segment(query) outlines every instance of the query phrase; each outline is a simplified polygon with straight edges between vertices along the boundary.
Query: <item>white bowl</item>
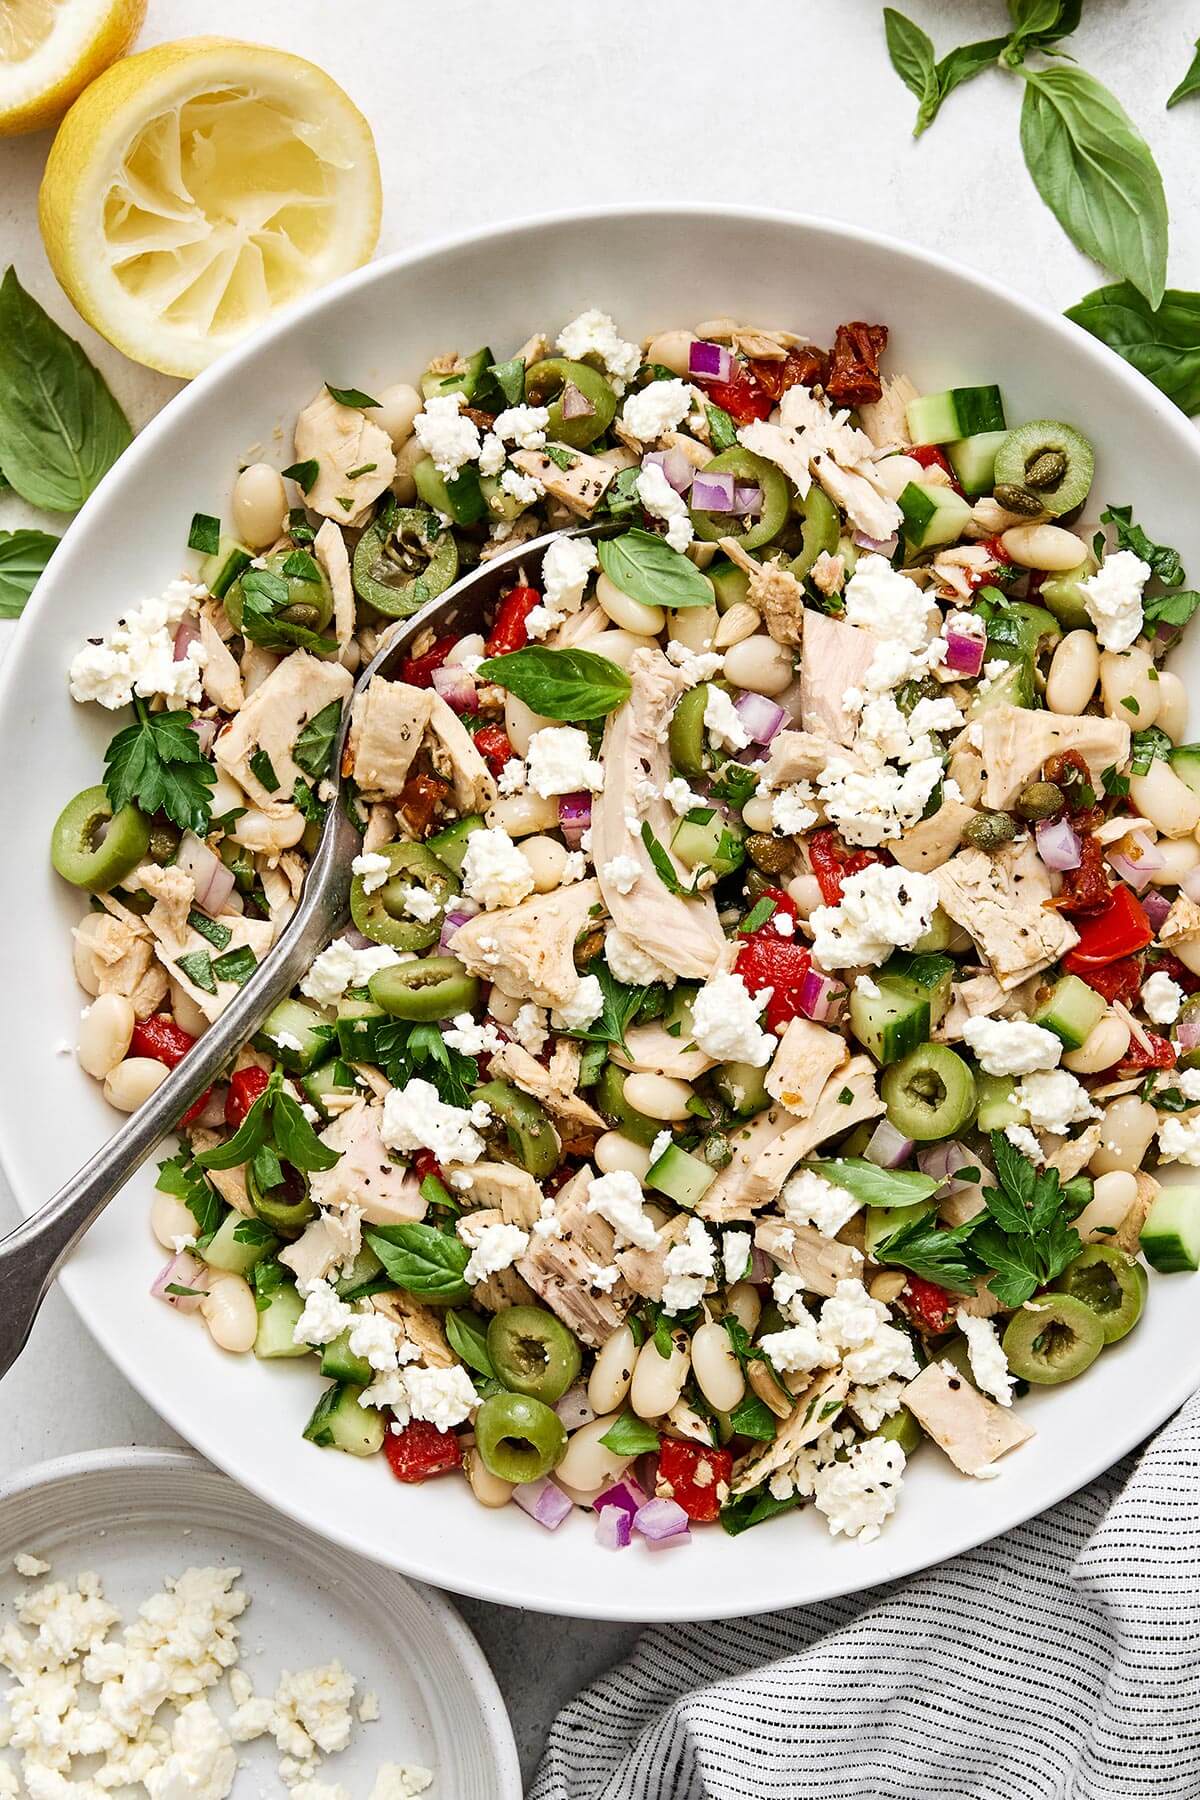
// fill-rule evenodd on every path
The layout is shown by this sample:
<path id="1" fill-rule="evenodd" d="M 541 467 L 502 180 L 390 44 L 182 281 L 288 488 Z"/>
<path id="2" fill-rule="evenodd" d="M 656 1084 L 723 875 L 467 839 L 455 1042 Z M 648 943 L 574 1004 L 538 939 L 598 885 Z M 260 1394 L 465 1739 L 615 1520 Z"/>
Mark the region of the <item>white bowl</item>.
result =
<path id="1" fill-rule="evenodd" d="M 0 1144 L 21 1207 L 31 1212 L 114 1128 L 99 1089 L 60 1048 L 74 1041 L 81 999 L 72 974 L 69 934 L 82 900 L 51 874 L 46 840 L 66 798 L 98 780 L 112 719 L 69 701 L 65 672 L 78 643 L 181 570 L 191 513 L 224 511 L 238 462 L 257 452 L 286 465 L 293 416 L 325 379 L 371 389 L 418 372 L 433 353 L 490 342 L 498 353 L 595 305 L 611 312 L 629 336 L 723 314 L 805 330 L 824 343 L 841 319 L 885 320 L 893 333 L 886 366 L 909 372 L 923 389 L 997 380 L 1014 421 L 1051 415 L 1075 422 L 1099 448 L 1093 518 L 1105 502 L 1132 503 L 1145 525 L 1200 568 L 1200 446 L 1185 418 L 1130 369 L 1074 326 L 926 253 L 834 224 L 769 214 L 670 207 L 612 211 L 508 226 L 371 266 L 321 294 L 196 381 L 147 427 L 65 536 L 6 662 L 0 694 L 0 757 L 8 798 L 0 914 L 7 922 L 7 1027 L 0 1041 Z M 210 1459 L 283 1511 L 350 1548 L 439 1585 L 506 1603 L 587 1617 L 678 1620 L 759 1612 L 868 1587 L 966 1549 L 1050 1506 L 1115 1460 L 1171 1412 L 1200 1381 L 1193 1284 L 1185 1277 L 1154 1278 L 1145 1322 L 1077 1383 L 1021 1402 L 1039 1434 L 987 1483 L 959 1477 L 932 1445 L 915 1457 L 896 1516 L 869 1547 L 830 1539 L 818 1515 L 791 1516 L 730 1541 L 719 1529 L 697 1530 L 686 1549 L 602 1551 L 582 1514 L 551 1537 L 515 1508 L 485 1512 L 459 1481 L 399 1488 L 385 1466 L 311 1448 L 299 1435 L 319 1389 L 312 1367 L 230 1359 L 146 1292 L 163 1256 L 146 1227 L 153 1166 L 115 1203 L 73 1258 L 62 1285 L 99 1342 L 151 1404 Z M 1176 664 L 1186 675 L 1197 655 L 1185 648 Z"/>

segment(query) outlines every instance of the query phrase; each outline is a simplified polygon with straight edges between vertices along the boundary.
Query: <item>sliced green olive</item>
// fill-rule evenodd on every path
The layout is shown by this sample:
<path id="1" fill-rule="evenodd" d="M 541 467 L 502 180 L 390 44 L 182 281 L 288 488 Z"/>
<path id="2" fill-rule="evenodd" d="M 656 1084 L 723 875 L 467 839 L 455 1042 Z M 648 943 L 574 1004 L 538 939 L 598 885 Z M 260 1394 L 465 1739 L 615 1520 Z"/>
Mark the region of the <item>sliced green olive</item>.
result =
<path id="1" fill-rule="evenodd" d="M 283 1166 L 284 1180 L 281 1186 L 263 1189 L 252 1161 L 246 1165 L 245 1174 L 247 1195 L 257 1216 L 283 1238 L 295 1239 L 318 1210 L 309 1195 L 307 1180 L 287 1164 Z"/>
<path id="2" fill-rule="evenodd" d="M 291 550 L 280 550 L 267 555 L 264 565 L 266 571 L 281 578 L 287 585 L 287 602 L 272 613 L 283 625 L 291 625 L 315 632 L 321 632 L 333 616 L 334 605 L 332 591 L 326 574 L 310 553 Z M 229 588 L 224 599 L 226 613 L 235 631 L 242 633 L 244 604 L 243 582 L 254 570 L 248 569 L 242 572 Z M 292 647 L 284 636 L 279 647 L 286 649 Z M 302 567 L 304 574 L 293 572 Z"/>
<path id="3" fill-rule="evenodd" d="M 1041 1294 L 1012 1316 L 1003 1334 L 1003 1348 L 1013 1375 L 1037 1385 L 1055 1385 L 1078 1376 L 1093 1362 L 1105 1343 L 1104 1328 L 1098 1313 L 1081 1299 L 1065 1293 Z"/>
<path id="4" fill-rule="evenodd" d="M 552 1409 L 535 1398 L 518 1393 L 502 1393 L 489 1396 L 478 1409 L 474 1425 L 477 1449 L 486 1468 L 500 1479 L 519 1485 L 539 1480 L 556 1466 L 566 1451 L 567 1437 L 565 1427 Z"/>
<path id="5" fill-rule="evenodd" d="M 389 863 L 389 875 L 382 885 L 366 892 L 364 875 L 355 875 L 351 887 L 351 914 L 356 928 L 373 941 L 409 951 L 421 951 L 439 939 L 446 904 L 459 887 L 448 870 L 424 845 L 412 843 L 389 844 L 379 852 Z M 404 909 L 411 888 L 423 889 L 437 902 L 438 912 L 428 921 L 418 920 Z"/>
<path id="6" fill-rule="evenodd" d="M 144 815 L 131 804 L 114 814 L 104 786 L 97 786 L 81 791 L 64 808 L 53 827 L 51 839 L 51 859 L 53 867 L 64 879 L 91 892 L 105 892 L 117 884 L 146 858 L 150 842 L 150 824 Z"/>
<path id="7" fill-rule="evenodd" d="M 1095 1313 L 1102 1327 L 1106 1344 L 1116 1342 L 1130 1332 L 1140 1319 L 1148 1290 L 1147 1272 L 1138 1261 L 1112 1245 L 1094 1244 L 1085 1247 L 1054 1284 L 1056 1290 L 1084 1303 Z"/>
<path id="8" fill-rule="evenodd" d="M 712 684 L 702 683 L 684 693 L 674 707 L 668 729 L 668 743 L 672 764 L 684 777 L 697 778 L 705 772 L 705 756 L 707 744 L 704 723 L 704 717 Z"/>
<path id="9" fill-rule="evenodd" d="M 837 551 L 841 528 L 838 508 L 814 481 L 806 498 L 793 501 L 793 508 L 803 518 L 801 550 L 791 561 L 790 568 L 798 580 L 804 580 L 823 551 L 833 556 Z"/>
<path id="10" fill-rule="evenodd" d="M 609 382 L 588 364 L 552 357 L 533 364 L 526 373 L 526 401 L 532 405 L 549 407 L 548 438 L 553 441 L 584 450 L 607 430 L 616 413 L 617 397 Z M 573 388 L 591 410 L 567 415 L 563 406 Z"/>
<path id="11" fill-rule="evenodd" d="M 516 1305 L 492 1317 L 487 1334 L 488 1353 L 500 1381 L 509 1389 L 551 1405 L 563 1396 L 577 1379 L 581 1368 L 581 1350 L 577 1339 L 552 1312 L 532 1305 Z"/>
<path id="12" fill-rule="evenodd" d="M 994 477 L 996 495 L 1003 505 L 1008 502 L 999 489 L 1011 490 L 1010 497 L 1027 493 L 1038 508 L 1056 518 L 1080 506 L 1087 497 L 1094 476 L 1095 460 L 1091 444 L 1074 428 L 1059 421 L 1037 419 L 1008 432 L 995 454 Z"/>
<path id="13" fill-rule="evenodd" d="M 889 1121 L 906 1136 L 924 1142 L 950 1137 L 965 1127 L 975 1112 L 977 1093 L 974 1075 L 965 1061 L 947 1046 L 926 1042 L 885 1070 L 880 1083 Z"/>
<path id="14" fill-rule="evenodd" d="M 368 983 L 372 1000 L 387 1013 L 395 1017 L 424 1022 L 451 1017 L 472 1010 L 478 996 L 479 984 L 458 959 L 450 956 L 439 956 L 387 967 L 377 972 Z"/>
<path id="15" fill-rule="evenodd" d="M 707 543 L 728 537 L 748 551 L 767 545 L 779 534 L 787 520 L 790 503 L 790 489 L 786 478 L 780 470 L 764 458 L 740 446 L 723 452 L 705 465 L 702 474 L 732 472 L 736 482 L 758 486 L 762 494 L 762 505 L 757 520 L 741 531 L 736 530 L 737 514 L 713 513 L 692 509 L 690 515 L 696 536 Z"/>
<path id="16" fill-rule="evenodd" d="M 376 519 L 362 534 L 355 549 L 352 567 L 353 586 L 360 600 L 384 617 L 399 618 L 411 616 L 455 581 L 459 566 L 458 546 L 452 532 L 443 528 L 433 512 L 421 506 L 395 509 L 389 518 Z"/>
<path id="17" fill-rule="evenodd" d="M 473 1090 L 471 1100 L 483 1100 L 489 1105 L 494 1116 L 504 1127 L 509 1147 L 523 1168 L 539 1179 L 547 1177 L 556 1168 L 561 1150 L 560 1139 L 547 1113 L 535 1099 L 502 1081 L 490 1081 Z"/>

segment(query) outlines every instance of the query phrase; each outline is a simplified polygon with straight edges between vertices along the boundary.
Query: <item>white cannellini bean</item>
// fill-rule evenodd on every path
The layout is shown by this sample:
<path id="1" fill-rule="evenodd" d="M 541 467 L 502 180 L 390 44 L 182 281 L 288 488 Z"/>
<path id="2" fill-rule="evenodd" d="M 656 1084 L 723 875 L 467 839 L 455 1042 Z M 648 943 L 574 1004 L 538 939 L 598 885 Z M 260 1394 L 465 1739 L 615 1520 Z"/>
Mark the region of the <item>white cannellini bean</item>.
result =
<path id="1" fill-rule="evenodd" d="M 626 1076 L 623 1090 L 629 1104 L 652 1119 L 673 1122 L 688 1118 L 688 1103 L 693 1096 L 690 1084 L 679 1079 L 654 1073 L 636 1072 Z"/>
<path id="2" fill-rule="evenodd" d="M 135 1012 L 131 1000 L 115 992 L 110 992 L 97 997 L 81 1019 L 78 1046 L 78 1059 L 84 1070 L 99 1080 L 105 1077 L 126 1057 L 135 1023 Z"/>
<path id="3" fill-rule="evenodd" d="M 583 647 L 592 653 L 603 655 L 619 667 L 628 669 L 635 651 L 647 648 L 646 638 L 627 631 L 613 628 L 602 632 L 588 639 Z"/>
<path id="4" fill-rule="evenodd" d="M 216 780 L 209 791 L 213 818 L 220 818 L 227 812 L 244 808 L 247 804 L 245 792 L 237 782 L 225 771 L 218 767 L 216 771 Z"/>
<path id="5" fill-rule="evenodd" d="M 1151 876 L 1151 884 L 1158 886 L 1178 886 L 1185 876 L 1200 866 L 1200 844 L 1193 838 L 1160 841 L 1155 847 L 1163 859 L 1162 867 Z"/>
<path id="6" fill-rule="evenodd" d="M 468 657 L 484 657 L 486 650 L 485 638 L 480 633 L 472 633 L 461 639 L 449 653 L 446 658 L 446 666 L 462 664 Z"/>
<path id="7" fill-rule="evenodd" d="M 570 1435 L 565 1453 L 555 1472 L 555 1479 L 568 1488 L 584 1494 L 594 1493 L 617 1479 L 633 1459 L 631 1455 L 616 1452 L 599 1441 L 616 1421 L 618 1413 L 611 1412 L 582 1427 Z"/>
<path id="8" fill-rule="evenodd" d="M 659 364 L 681 377 L 688 378 L 690 374 L 689 358 L 692 344 L 697 341 L 693 333 L 682 328 L 661 332 L 649 341 L 645 354 L 647 362 Z"/>
<path id="9" fill-rule="evenodd" d="M 742 1398 L 745 1390 L 745 1379 L 737 1358 L 733 1351 L 728 1332 L 719 1323 L 707 1322 L 697 1330 L 692 1339 L 692 1363 L 696 1381 L 705 1397 L 717 1411 L 730 1412 Z"/>
<path id="10" fill-rule="evenodd" d="M 1118 1098 L 1109 1103 L 1103 1114 L 1101 1141 L 1088 1166 L 1091 1173 L 1097 1176 L 1113 1171 L 1136 1172 L 1141 1166 L 1148 1148 L 1157 1128 L 1157 1117 L 1154 1107 L 1133 1093 Z"/>
<path id="11" fill-rule="evenodd" d="M 757 634 L 761 624 L 761 616 L 755 607 L 746 602 L 737 601 L 721 616 L 714 635 L 714 648 L 719 651 L 726 650 Z"/>
<path id="12" fill-rule="evenodd" d="M 1077 716 L 1083 713 L 1094 694 L 1100 673 L 1100 654 L 1097 639 L 1092 631 L 1082 628 L 1068 632 L 1055 649 L 1048 674 L 1045 699 L 1048 709 L 1061 715 Z"/>
<path id="13" fill-rule="evenodd" d="M 555 721 L 537 714 L 513 694 L 506 692 L 504 706 L 505 729 L 510 742 L 518 755 L 523 757 L 527 754 L 531 738 L 537 731 L 553 725 Z"/>
<path id="14" fill-rule="evenodd" d="M 87 994 L 94 996 L 99 993 L 100 969 L 94 947 L 106 925 L 108 914 L 101 912 L 85 914 L 73 931 L 72 938 L 72 952 L 74 971 L 79 984 Z"/>
<path id="15" fill-rule="evenodd" d="M 643 637 L 658 635 L 665 625 L 666 615 L 660 606 L 643 604 L 625 593 L 602 572 L 597 578 L 595 596 L 603 610 L 617 627 Z"/>
<path id="16" fill-rule="evenodd" d="M 1181 678 L 1172 671 L 1159 670 L 1159 702 L 1156 723 L 1175 744 L 1181 742 L 1186 736 L 1188 710 L 1188 697 L 1187 690 Z"/>
<path id="17" fill-rule="evenodd" d="M 214 1343 L 230 1353 L 244 1353 L 252 1349 L 257 1335 L 257 1310 L 253 1292 L 246 1281 L 239 1275 L 227 1272 L 214 1279 L 199 1307 Z"/>
<path id="18" fill-rule="evenodd" d="M 1087 558 L 1087 546 L 1073 533 L 1057 526 L 1040 523 L 1012 526 L 1001 535 L 1001 543 L 1009 557 L 1021 567 L 1062 573 L 1077 567 Z"/>
<path id="19" fill-rule="evenodd" d="M 230 834 L 238 843 L 255 853 L 275 854 L 294 847 L 304 834 L 306 820 L 298 811 L 291 815 L 272 817 L 256 807 L 248 807 L 241 817 L 233 822 Z"/>
<path id="20" fill-rule="evenodd" d="M 489 826 L 504 828 L 513 839 L 554 829 L 558 823 L 558 803 L 556 797 L 545 798 L 530 791 L 499 797 L 486 815 Z"/>
<path id="21" fill-rule="evenodd" d="M 171 1011 L 178 1025 L 185 1031 L 194 1037 L 199 1037 L 208 1029 L 209 1021 L 192 997 L 179 982 L 172 978 L 170 984 Z"/>
<path id="22" fill-rule="evenodd" d="M 598 1138 L 593 1151 L 593 1158 L 600 1171 L 605 1174 L 620 1171 L 632 1173 L 641 1181 L 649 1170 L 651 1160 L 648 1148 L 636 1143 L 616 1130 L 605 1132 Z"/>
<path id="23" fill-rule="evenodd" d="M 231 514 L 235 536 L 250 549 L 262 550 L 273 544 L 283 531 L 288 509 L 286 492 L 282 476 L 271 466 L 261 462 L 250 465 L 239 473 L 233 488 Z"/>
<path id="24" fill-rule="evenodd" d="M 1145 775 L 1130 775 L 1130 803 L 1167 838 L 1185 838 L 1195 831 L 1200 821 L 1200 798 L 1176 775 L 1168 762 L 1162 757 L 1154 757 Z"/>
<path id="25" fill-rule="evenodd" d="M 411 504 L 417 495 L 413 471 L 417 463 L 425 459 L 427 453 L 414 433 L 396 452 L 396 466 L 392 484 L 392 491 L 398 501 L 404 505 Z"/>
<path id="26" fill-rule="evenodd" d="M 781 695 L 791 683 L 794 674 L 790 650 L 765 634 L 757 634 L 735 645 L 726 652 L 724 675 L 735 686 L 769 697 Z"/>
<path id="27" fill-rule="evenodd" d="M 546 836 L 538 835 L 524 839 L 520 846 L 520 853 L 528 863 L 534 879 L 535 892 L 542 894 L 551 892 L 561 884 L 567 864 L 569 853 L 562 842 Z"/>
<path id="28" fill-rule="evenodd" d="M 588 1403 L 596 1413 L 613 1414 L 622 1406 L 629 1393 L 635 1361 L 638 1353 L 631 1328 L 623 1323 L 608 1338 L 598 1352 L 587 1385 Z"/>
<path id="29" fill-rule="evenodd" d="M 187 1236 L 195 1237 L 197 1232 L 197 1221 L 184 1202 L 174 1195 L 156 1191 L 151 1205 L 150 1222 L 153 1234 L 160 1245 L 169 1250 L 174 1250 L 176 1239 Z"/>
<path id="30" fill-rule="evenodd" d="M 726 1310 L 735 1317 L 752 1338 L 761 1318 L 762 1302 L 757 1289 L 748 1281 L 739 1281 L 729 1291 L 726 1297 Z"/>
<path id="31" fill-rule="evenodd" d="M 1124 722 L 1133 731 L 1144 730 L 1156 722 L 1160 698 L 1160 684 L 1151 658 L 1147 652 L 1135 646 L 1125 651 L 1105 651 L 1100 658 L 1101 700 L 1106 717 Z"/>
<path id="32" fill-rule="evenodd" d="M 926 480 L 927 471 L 916 459 L 903 454 L 898 454 L 883 458 L 872 467 L 872 484 L 880 489 L 892 499 L 896 500 L 905 487 L 912 483 L 920 484 Z"/>
<path id="33" fill-rule="evenodd" d="M 652 1336 L 642 1345 L 634 1368 L 631 1392 L 631 1404 L 634 1412 L 643 1419 L 657 1418 L 668 1412 L 678 1399 L 686 1381 L 691 1361 L 687 1334 L 681 1331 L 672 1333 L 672 1354 L 665 1358 L 659 1353 Z"/>
<path id="34" fill-rule="evenodd" d="M 1200 938 L 1173 942 L 1170 947 L 1172 951 L 1184 965 L 1193 973 L 1200 974 Z"/>
<path id="35" fill-rule="evenodd" d="M 412 436 L 415 417 L 422 410 L 424 402 L 417 390 L 409 384 L 401 382 L 386 386 L 378 397 L 379 403 L 371 412 L 371 419 L 386 431 L 395 450 L 399 450 Z"/>
<path id="36" fill-rule="evenodd" d="M 815 876 L 808 874 L 795 877 L 788 882 L 786 891 L 795 904 L 801 918 L 807 919 L 815 909 L 823 905 L 824 901 L 819 884 Z"/>
<path id="37" fill-rule="evenodd" d="M 1106 1242 L 1120 1225 L 1136 1198 L 1137 1186 L 1134 1174 L 1123 1170 L 1113 1170 L 1098 1177 L 1095 1181 L 1092 1198 L 1073 1222 L 1076 1230 L 1083 1241 Z"/>
<path id="38" fill-rule="evenodd" d="M 151 1096 L 166 1078 L 169 1072 L 165 1064 L 143 1056 L 123 1059 L 104 1078 L 104 1097 L 118 1110 L 131 1114 Z"/>
<path id="39" fill-rule="evenodd" d="M 497 1509 L 511 1502 L 514 1485 L 493 1474 L 486 1466 L 475 1448 L 465 1452 L 464 1464 L 468 1482 L 476 1499 L 483 1505 L 491 1509 Z"/>
<path id="40" fill-rule="evenodd" d="M 671 641 L 679 643 L 694 652 L 699 653 L 712 651 L 719 618 L 715 603 L 709 606 L 695 605 L 669 612 L 667 624 L 668 636 Z"/>
<path id="41" fill-rule="evenodd" d="M 1063 1055 L 1062 1065 L 1076 1074 L 1093 1074 L 1112 1067 L 1126 1054 L 1132 1035 L 1127 1024 L 1116 1013 L 1107 1013 L 1099 1020 L 1080 1047 Z"/>
<path id="42" fill-rule="evenodd" d="M 750 831 L 758 833 L 770 833 L 773 827 L 773 812 L 771 798 L 764 796 L 753 796 L 742 809 L 742 819 Z"/>
<path id="43" fill-rule="evenodd" d="M 494 984 L 490 990 L 487 1003 L 487 1010 L 490 1016 L 500 1024 L 508 1026 L 515 1021 L 517 1014 L 524 1002 L 517 998 L 505 994 Z"/>

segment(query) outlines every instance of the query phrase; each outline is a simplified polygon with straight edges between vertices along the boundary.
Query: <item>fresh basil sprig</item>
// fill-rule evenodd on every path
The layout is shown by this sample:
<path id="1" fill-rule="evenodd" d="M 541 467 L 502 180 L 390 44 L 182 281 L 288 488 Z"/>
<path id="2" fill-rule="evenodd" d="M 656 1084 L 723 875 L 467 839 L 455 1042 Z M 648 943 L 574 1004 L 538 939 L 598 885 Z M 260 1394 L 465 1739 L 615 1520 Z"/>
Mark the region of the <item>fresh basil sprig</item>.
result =
<path id="1" fill-rule="evenodd" d="M 295 1100 L 286 1090 L 281 1072 L 276 1068 L 272 1073 L 263 1092 L 250 1108 L 241 1124 L 230 1139 L 196 1155 L 195 1163 L 203 1169 L 226 1170 L 250 1161 L 270 1142 L 280 1158 L 304 1173 L 331 1169 L 339 1159 L 339 1153 L 321 1142 Z"/>
<path id="2" fill-rule="evenodd" d="M 60 540 L 51 534 L 31 529 L 19 529 L 12 531 L 0 531 L 0 617 L 16 617 L 20 615 L 38 580 Z"/>
<path id="3" fill-rule="evenodd" d="M 421 1223 L 409 1223 L 376 1228 L 365 1233 L 370 1246 L 379 1257 L 389 1278 L 396 1286 L 414 1294 L 440 1301 L 456 1302 L 469 1298 L 470 1291 L 463 1278 L 470 1254 L 466 1246 L 456 1237 Z"/>
<path id="4" fill-rule="evenodd" d="M 850 1193 L 859 1203 L 886 1208 L 906 1206 L 929 1199 L 936 1191 L 939 1183 L 931 1177 L 916 1171 L 884 1169 L 864 1158 L 847 1157 L 831 1160 L 808 1161 L 800 1165 Z"/>
<path id="5" fill-rule="evenodd" d="M 1179 588 L 1185 579 L 1185 572 L 1179 552 L 1173 547 L 1155 543 L 1134 519 L 1130 505 L 1118 506 L 1109 505 L 1101 515 L 1101 523 L 1114 525 L 1119 548 L 1131 551 L 1148 564 L 1157 578 L 1168 588 Z M 1103 534 L 1098 535 L 1102 543 Z"/>
<path id="6" fill-rule="evenodd" d="M 131 427 L 106 382 L 82 350 L 23 288 L 11 266 L 0 283 L 0 463 L 12 488 L 30 504 L 55 512 L 77 511 L 132 440 Z"/>
<path id="7" fill-rule="evenodd" d="M 342 719 L 342 701 L 336 699 L 313 715 L 300 732 L 293 747 L 293 759 L 299 768 L 315 780 L 321 779 L 327 772 L 334 743 Z"/>
<path id="8" fill-rule="evenodd" d="M 1067 310 L 1065 315 L 1120 355 L 1189 415 L 1200 410 L 1200 292 L 1167 288 L 1158 307 L 1152 307 L 1134 285 L 1127 281 L 1098 288 Z"/>
<path id="9" fill-rule="evenodd" d="M 602 541 L 597 548 L 601 569 L 622 592 L 643 604 L 671 609 L 711 605 L 713 600 L 712 585 L 694 563 L 655 534 L 636 528 L 619 536 Z"/>
<path id="10" fill-rule="evenodd" d="M 493 1380 L 498 1378 L 487 1347 L 487 1333 L 483 1320 L 474 1312 L 451 1309 L 445 1313 L 444 1324 L 448 1343 L 463 1362 L 486 1379 Z"/>
<path id="11" fill-rule="evenodd" d="M 1167 100 L 1166 105 L 1168 111 L 1182 100 L 1200 91 L 1200 40 L 1196 40 L 1195 53 L 1187 71 Z"/>
<path id="12" fill-rule="evenodd" d="M 512 692 L 535 712 L 558 721 L 580 722 L 605 717 L 628 699 L 632 688 L 628 677 L 622 668 L 600 655 L 580 649 L 555 649 L 534 645 L 483 661 L 476 672 L 480 678 Z"/>
<path id="13" fill-rule="evenodd" d="M 657 1451 L 659 1445 L 659 1433 L 651 1426 L 632 1413 L 626 1412 L 620 1415 L 599 1441 L 617 1454 L 633 1456 Z"/>

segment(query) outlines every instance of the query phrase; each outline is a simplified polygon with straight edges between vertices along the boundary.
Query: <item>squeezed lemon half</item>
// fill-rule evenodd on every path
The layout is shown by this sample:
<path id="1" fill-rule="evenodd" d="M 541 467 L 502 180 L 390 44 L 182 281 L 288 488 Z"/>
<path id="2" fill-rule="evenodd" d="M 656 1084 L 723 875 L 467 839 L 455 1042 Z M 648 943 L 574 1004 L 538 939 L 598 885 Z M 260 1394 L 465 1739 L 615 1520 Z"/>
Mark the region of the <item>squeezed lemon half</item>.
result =
<path id="1" fill-rule="evenodd" d="M 379 170 L 371 128 L 343 90 L 322 69 L 292 54 L 231 40 L 201 37 L 167 44 L 125 59 L 96 80 L 73 105 L 54 140 L 39 196 L 42 235 L 54 272 L 80 313 L 107 339 L 136 361 L 173 375 L 191 376 L 282 307 L 368 259 L 377 241 L 382 206 Z"/>
<path id="2" fill-rule="evenodd" d="M 147 0 L 0 0 L 0 137 L 34 131 L 55 123 L 85 86 L 128 49 L 145 19 Z"/>

